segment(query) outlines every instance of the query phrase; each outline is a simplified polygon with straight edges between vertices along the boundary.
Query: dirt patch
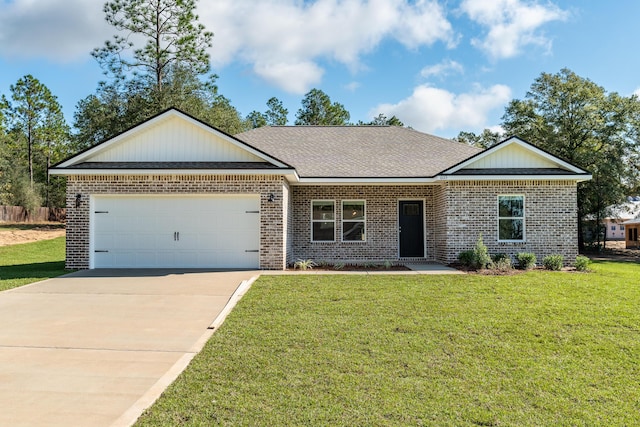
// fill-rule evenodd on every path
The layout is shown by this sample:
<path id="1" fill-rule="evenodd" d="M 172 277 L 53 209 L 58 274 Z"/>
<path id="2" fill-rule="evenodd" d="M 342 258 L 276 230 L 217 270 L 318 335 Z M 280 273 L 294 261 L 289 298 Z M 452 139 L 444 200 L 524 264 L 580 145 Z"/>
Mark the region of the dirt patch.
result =
<path id="1" fill-rule="evenodd" d="M 599 251 L 595 250 L 591 250 L 584 253 L 587 256 L 593 260 L 612 260 L 623 261 L 640 262 L 640 250 L 636 249 L 625 249 L 625 241 L 607 241 L 604 249 Z"/>
<path id="2" fill-rule="evenodd" d="M 3 224 L 0 228 L 0 246 L 6 246 L 43 240 L 47 240 L 65 236 L 65 230 L 63 225 L 57 224 L 45 224 L 31 225 L 17 224 L 13 225 L 7 224 Z"/>

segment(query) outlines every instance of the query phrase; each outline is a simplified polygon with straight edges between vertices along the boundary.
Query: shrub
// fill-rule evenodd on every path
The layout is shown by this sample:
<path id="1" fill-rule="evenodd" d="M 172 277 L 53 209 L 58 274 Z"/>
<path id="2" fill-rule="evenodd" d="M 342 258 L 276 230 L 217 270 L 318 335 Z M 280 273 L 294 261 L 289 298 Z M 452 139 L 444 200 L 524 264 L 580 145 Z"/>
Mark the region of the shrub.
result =
<path id="1" fill-rule="evenodd" d="M 297 269 L 303 270 L 314 269 L 312 268 L 316 266 L 316 264 L 313 260 L 309 259 L 304 260 L 302 259 L 298 259 L 294 264 L 294 268 Z"/>
<path id="2" fill-rule="evenodd" d="M 321 268 L 327 268 L 331 265 L 330 264 L 328 261 L 324 260 L 321 260 L 317 262 L 316 265 L 317 266 Z"/>
<path id="3" fill-rule="evenodd" d="M 503 253 L 499 253 L 492 256 L 493 264 L 493 269 L 501 271 L 507 271 L 512 269 L 512 262 L 511 257 Z"/>
<path id="4" fill-rule="evenodd" d="M 458 256 L 458 260 L 460 264 L 467 267 L 471 267 L 474 263 L 474 251 L 472 250 L 468 250 L 461 252 Z"/>
<path id="5" fill-rule="evenodd" d="M 333 264 L 333 269 L 336 270 L 343 270 L 345 267 L 345 263 L 341 262 L 340 262 Z"/>
<path id="6" fill-rule="evenodd" d="M 480 233 L 476 242 L 475 246 L 473 250 L 473 262 L 472 266 L 476 268 L 483 269 L 492 266 L 492 261 L 487 248 L 483 241 L 482 237 L 482 233 Z"/>
<path id="7" fill-rule="evenodd" d="M 491 254 L 491 258 L 494 263 L 497 262 L 499 262 L 507 258 L 511 258 L 505 253 L 497 253 L 492 255 Z"/>
<path id="8" fill-rule="evenodd" d="M 388 270 L 392 268 L 393 265 L 392 261 L 388 260 L 385 260 L 383 264 L 383 267 Z"/>
<path id="9" fill-rule="evenodd" d="M 516 257 L 518 268 L 526 270 L 534 268 L 536 264 L 537 260 L 535 253 L 525 252 L 521 252 L 516 255 Z"/>
<path id="10" fill-rule="evenodd" d="M 562 269 L 564 262 L 564 257 L 561 255 L 550 255 L 543 258 L 543 266 L 548 270 L 558 271 Z"/>
<path id="11" fill-rule="evenodd" d="M 581 255 L 576 256 L 575 265 L 576 270 L 581 271 L 588 271 L 589 269 L 589 265 L 591 264 L 591 260 L 588 257 Z"/>

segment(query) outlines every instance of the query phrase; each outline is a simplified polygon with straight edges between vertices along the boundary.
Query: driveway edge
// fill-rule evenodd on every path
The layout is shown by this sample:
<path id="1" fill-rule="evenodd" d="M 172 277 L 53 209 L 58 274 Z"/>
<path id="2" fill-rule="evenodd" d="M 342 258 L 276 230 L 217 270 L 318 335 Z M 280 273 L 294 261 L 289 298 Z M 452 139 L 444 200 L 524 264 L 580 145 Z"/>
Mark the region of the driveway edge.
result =
<path id="1" fill-rule="evenodd" d="M 225 320 L 237 303 L 259 277 L 259 275 L 255 275 L 251 279 L 242 281 L 238 287 L 234 292 L 223 309 L 190 350 L 183 355 L 153 386 L 115 421 L 111 427 L 128 427 L 133 425 L 146 409 L 150 407 L 161 395 L 169 385 L 173 383 L 177 378 L 186 368 L 194 357 L 200 352 L 206 343 Z"/>

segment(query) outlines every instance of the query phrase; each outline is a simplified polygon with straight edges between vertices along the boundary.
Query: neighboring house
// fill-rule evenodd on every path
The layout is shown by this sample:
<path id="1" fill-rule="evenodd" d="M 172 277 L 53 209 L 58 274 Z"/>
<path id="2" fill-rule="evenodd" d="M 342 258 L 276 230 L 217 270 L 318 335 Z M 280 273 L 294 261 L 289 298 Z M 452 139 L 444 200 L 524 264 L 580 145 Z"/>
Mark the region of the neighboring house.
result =
<path id="1" fill-rule="evenodd" d="M 591 178 L 590 174 L 514 136 L 484 151 L 464 144 L 399 127 L 354 126 L 334 127 L 262 127 L 233 137 L 172 108 L 119 135 L 55 165 L 49 173 L 67 176 L 67 269 L 161 267 L 282 269 L 299 258 L 336 262 L 405 261 L 454 262 L 461 251 L 472 248 L 481 233 L 490 253 L 534 252 L 539 257 L 561 253 L 571 263 L 577 254 L 577 183 Z"/>
<path id="2" fill-rule="evenodd" d="M 640 219 L 634 219 L 623 222 L 626 231 L 625 236 L 625 245 L 626 249 L 640 249 L 640 242 L 638 237 L 640 228 Z"/>
<path id="3" fill-rule="evenodd" d="M 625 221 L 636 218 L 640 215 L 640 197 L 628 197 L 628 201 L 622 204 L 608 207 L 607 210 L 610 214 L 602 221 L 606 231 L 606 240 L 625 240 Z"/>

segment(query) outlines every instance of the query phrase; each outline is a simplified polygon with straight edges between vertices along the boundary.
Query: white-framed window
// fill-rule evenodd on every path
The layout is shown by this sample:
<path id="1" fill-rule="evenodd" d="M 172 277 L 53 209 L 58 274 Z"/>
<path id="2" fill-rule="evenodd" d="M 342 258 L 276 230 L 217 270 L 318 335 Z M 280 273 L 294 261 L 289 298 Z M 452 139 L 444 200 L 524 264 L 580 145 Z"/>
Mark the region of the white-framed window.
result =
<path id="1" fill-rule="evenodd" d="M 342 241 L 347 242 L 359 242 L 366 241 L 366 204 L 364 200 L 342 200 Z"/>
<path id="2" fill-rule="evenodd" d="M 620 225 L 620 230 L 623 231 L 625 230 L 625 226 L 624 225 Z"/>
<path id="3" fill-rule="evenodd" d="M 616 225 L 612 225 L 611 228 L 612 231 L 616 231 Z"/>
<path id="4" fill-rule="evenodd" d="M 335 242 L 335 200 L 313 200 L 311 203 L 311 242 Z"/>
<path id="5" fill-rule="evenodd" d="M 525 199 L 524 195 L 498 195 L 498 241 L 525 241 Z"/>

